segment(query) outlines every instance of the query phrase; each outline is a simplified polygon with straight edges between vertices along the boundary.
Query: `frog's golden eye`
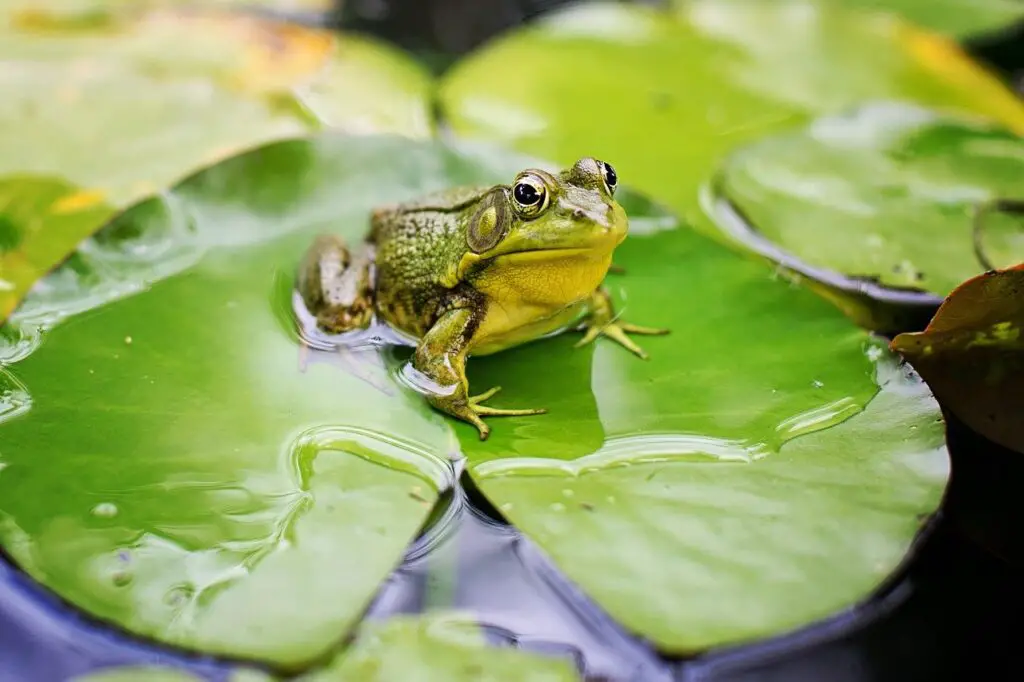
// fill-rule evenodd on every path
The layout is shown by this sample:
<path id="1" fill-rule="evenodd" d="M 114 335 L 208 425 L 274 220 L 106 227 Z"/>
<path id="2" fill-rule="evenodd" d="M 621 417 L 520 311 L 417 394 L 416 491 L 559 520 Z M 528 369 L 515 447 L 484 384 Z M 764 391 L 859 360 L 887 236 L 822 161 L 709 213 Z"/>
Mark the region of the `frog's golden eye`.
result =
<path id="1" fill-rule="evenodd" d="M 617 185 L 617 174 L 614 168 L 608 163 L 598 161 L 600 168 L 601 166 L 602 177 L 606 187 L 610 195 L 614 195 Z"/>
<path id="2" fill-rule="evenodd" d="M 538 215 L 546 208 L 549 199 L 547 187 L 540 179 L 533 176 L 526 176 L 519 179 L 514 186 L 512 194 L 518 210 L 523 216 L 530 217 Z"/>

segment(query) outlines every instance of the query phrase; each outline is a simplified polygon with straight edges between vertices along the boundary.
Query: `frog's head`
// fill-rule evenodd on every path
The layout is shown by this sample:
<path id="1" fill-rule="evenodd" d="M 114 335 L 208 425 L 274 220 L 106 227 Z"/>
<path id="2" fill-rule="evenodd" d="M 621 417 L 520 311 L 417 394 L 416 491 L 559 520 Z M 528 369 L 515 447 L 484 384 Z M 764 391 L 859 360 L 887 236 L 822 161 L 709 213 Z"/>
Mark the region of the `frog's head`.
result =
<path id="1" fill-rule="evenodd" d="M 528 169 L 518 173 L 511 185 L 495 187 L 480 203 L 469 219 L 466 235 L 468 249 L 459 268 L 463 272 L 476 263 L 498 259 L 504 261 L 578 255 L 589 252 L 597 256 L 608 256 L 627 234 L 628 220 L 624 209 L 613 199 L 618 179 L 611 165 L 587 156 L 556 175 L 539 169 Z"/>

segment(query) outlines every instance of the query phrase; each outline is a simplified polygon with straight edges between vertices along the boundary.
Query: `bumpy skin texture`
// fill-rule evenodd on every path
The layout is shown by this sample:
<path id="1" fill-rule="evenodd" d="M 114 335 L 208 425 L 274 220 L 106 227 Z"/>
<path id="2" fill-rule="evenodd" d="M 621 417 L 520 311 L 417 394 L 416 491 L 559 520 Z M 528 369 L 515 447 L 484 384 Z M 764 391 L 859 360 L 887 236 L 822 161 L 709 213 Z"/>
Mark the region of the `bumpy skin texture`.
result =
<path id="1" fill-rule="evenodd" d="M 338 237 L 321 236 L 310 248 L 299 270 L 298 285 L 306 304 L 324 330 L 336 333 L 369 325 L 372 309 L 383 322 L 418 339 L 411 366 L 424 380 L 426 399 L 435 407 L 476 426 L 483 440 L 490 432 L 482 417 L 540 414 L 542 409 L 503 410 L 483 405 L 499 388 L 471 397 L 464 369 L 467 356 L 489 354 L 569 328 L 580 321 L 585 333 L 578 346 L 606 335 L 642 358 L 648 357 L 626 334 L 665 334 L 667 330 L 640 327 L 616 320 L 608 294 L 600 286 L 611 265 L 612 252 L 628 233 L 626 213 L 613 197 L 617 179 L 611 166 L 590 157 L 556 175 L 537 169 L 522 170 L 510 185 L 457 188 L 373 212 L 368 240 L 353 258 Z"/>

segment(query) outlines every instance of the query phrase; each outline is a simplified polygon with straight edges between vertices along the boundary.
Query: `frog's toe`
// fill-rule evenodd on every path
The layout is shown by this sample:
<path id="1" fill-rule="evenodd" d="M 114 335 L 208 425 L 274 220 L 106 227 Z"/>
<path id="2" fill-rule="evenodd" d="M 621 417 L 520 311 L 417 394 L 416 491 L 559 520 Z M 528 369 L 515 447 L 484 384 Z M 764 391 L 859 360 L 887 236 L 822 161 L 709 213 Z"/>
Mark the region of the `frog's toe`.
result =
<path id="1" fill-rule="evenodd" d="M 484 441 L 488 439 L 490 432 L 490 427 L 471 409 L 468 414 L 465 418 L 477 428 L 480 440 Z"/>
<path id="2" fill-rule="evenodd" d="M 639 357 L 645 360 L 649 358 L 646 352 L 630 339 L 620 324 L 611 324 L 601 330 L 604 335 L 615 341 Z"/>
<path id="3" fill-rule="evenodd" d="M 476 396 L 469 397 L 469 403 L 474 406 L 492 397 L 501 390 L 501 386 L 496 386 L 485 392 Z"/>
<path id="4" fill-rule="evenodd" d="M 669 333 L 668 329 L 644 327 L 623 322 L 614 322 L 601 326 L 593 326 L 587 327 L 584 336 L 574 346 L 580 347 L 590 343 L 599 336 L 606 336 L 619 344 L 642 359 L 649 359 L 649 355 L 630 338 L 627 333 L 632 333 L 640 335 L 661 335 Z"/>
<path id="5" fill-rule="evenodd" d="M 526 416 L 544 414 L 548 411 L 542 408 L 538 409 L 503 409 L 480 405 L 476 405 L 472 408 L 476 414 L 484 416 Z"/>
<path id="6" fill-rule="evenodd" d="M 497 386 L 481 394 L 469 398 L 469 407 L 476 415 L 483 416 L 527 416 L 547 413 L 545 409 L 504 409 L 487 406 L 480 404 L 484 401 L 492 397 L 500 391 L 501 387 Z"/>
<path id="7" fill-rule="evenodd" d="M 575 348 L 579 348 L 593 342 L 603 331 L 601 327 L 597 326 L 590 326 L 585 329 L 584 335 L 574 346 Z"/>
<path id="8" fill-rule="evenodd" d="M 658 328 L 646 327 L 623 322 L 619 322 L 617 326 L 624 332 L 641 335 L 665 335 L 671 332 L 666 328 Z"/>

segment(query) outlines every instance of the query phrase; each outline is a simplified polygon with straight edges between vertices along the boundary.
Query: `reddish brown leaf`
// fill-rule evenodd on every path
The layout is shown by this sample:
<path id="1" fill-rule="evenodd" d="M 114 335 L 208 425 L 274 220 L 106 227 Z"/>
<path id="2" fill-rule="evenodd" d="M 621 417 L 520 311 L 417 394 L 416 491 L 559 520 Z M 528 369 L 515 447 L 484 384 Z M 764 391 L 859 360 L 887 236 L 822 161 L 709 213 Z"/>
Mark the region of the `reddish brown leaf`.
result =
<path id="1" fill-rule="evenodd" d="M 1024 263 L 1005 270 L 992 271 L 968 280 L 951 292 L 923 332 L 899 334 L 892 342 L 892 348 L 903 355 L 929 385 L 938 400 L 968 426 L 992 441 L 1024 453 L 1024 346 Z"/>

